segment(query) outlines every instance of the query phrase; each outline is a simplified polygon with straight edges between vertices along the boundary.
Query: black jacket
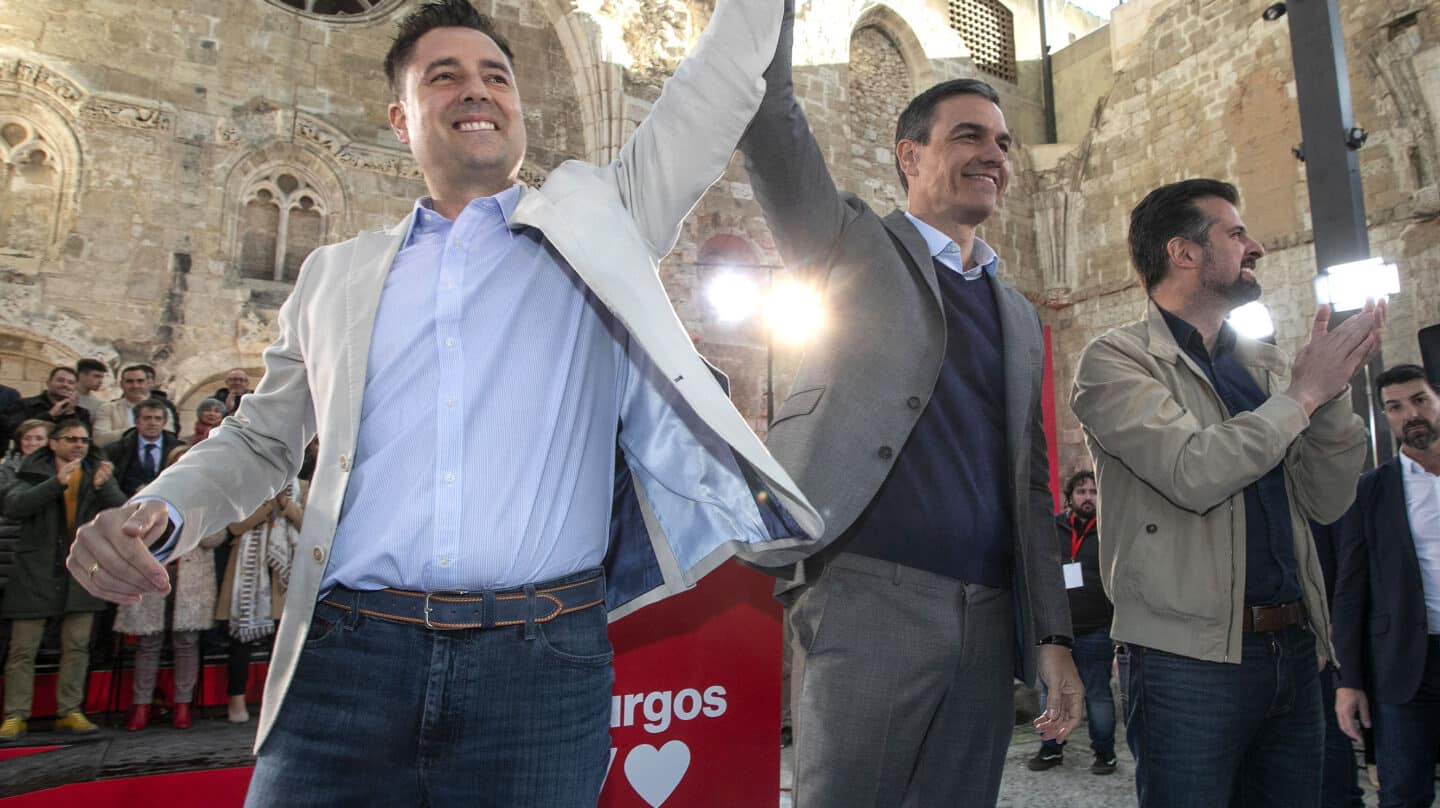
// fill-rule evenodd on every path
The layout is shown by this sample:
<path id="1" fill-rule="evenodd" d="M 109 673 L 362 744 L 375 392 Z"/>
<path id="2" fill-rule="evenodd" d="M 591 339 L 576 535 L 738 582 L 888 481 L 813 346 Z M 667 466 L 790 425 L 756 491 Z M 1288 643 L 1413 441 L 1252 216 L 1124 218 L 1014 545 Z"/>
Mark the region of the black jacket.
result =
<path id="1" fill-rule="evenodd" d="M 1100 575 L 1099 542 L 1095 520 L 1072 516 L 1068 510 L 1056 515 L 1055 522 L 1062 564 L 1078 561 L 1081 565 L 1083 587 L 1067 590 L 1074 634 L 1078 635 L 1102 629 L 1108 630 L 1113 617 L 1113 606 L 1104 591 Z M 1073 540 L 1078 534 L 1083 536 L 1078 552 L 1072 559 Z"/>
<path id="2" fill-rule="evenodd" d="M 20 399 L 0 414 L 6 445 L 13 438 L 14 430 L 26 419 L 39 419 L 54 423 L 72 417 L 82 421 L 89 427 L 93 425 L 92 415 L 88 410 L 77 405 L 72 414 L 56 418 L 49 414 L 50 409 L 54 404 L 43 390 L 36 395 Z"/>
<path id="3" fill-rule="evenodd" d="M 122 437 L 104 450 L 114 466 L 114 476 L 122 491 L 127 498 L 132 496 L 151 479 L 145 479 L 143 468 L 138 455 L 138 448 L 140 441 L 137 430 L 132 427 L 125 432 Z M 167 460 L 171 451 L 178 446 L 187 445 L 169 431 L 163 431 L 160 441 L 161 445 L 156 474 L 168 466 Z"/>
<path id="4" fill-rule="evenodd" d="M 1337 549 L 1337 580 L 1332 612 L 1333 633 L 1341 686 L 1365 690 L 1375 702 L 1406 703 L 1414 697 L 1424 672 L 1428 645 L 1428 619 L 1420 568 L 1408 519 L 1399 455 L 1360 477 L 1355 502 L 1342 520 Z"/>
<path id="5" fill-rule="evenodd" d="M 0 606 L 0 617 L 22 619 L 47 618 L 75 612 L 100 611 L 106 608 L 104 602 L 88 594 L 70 575 L 64 565 L 75 536 L 75 527 L 89 521 L 101 510 L 123 504 L 124 499 L 113 476 L 98 490 L 93 486 L 93 475 L 101 458 L 93 449 L 82 465 L 83 472 L 73 526 L 67 522 L 64 499 L 65 486 L 57 479 L 54 455 L 48 448 L 41 448 L 23 460 L 15 482 L 7 491 L 0 511 L 21 524 L 14 566 Z"/>

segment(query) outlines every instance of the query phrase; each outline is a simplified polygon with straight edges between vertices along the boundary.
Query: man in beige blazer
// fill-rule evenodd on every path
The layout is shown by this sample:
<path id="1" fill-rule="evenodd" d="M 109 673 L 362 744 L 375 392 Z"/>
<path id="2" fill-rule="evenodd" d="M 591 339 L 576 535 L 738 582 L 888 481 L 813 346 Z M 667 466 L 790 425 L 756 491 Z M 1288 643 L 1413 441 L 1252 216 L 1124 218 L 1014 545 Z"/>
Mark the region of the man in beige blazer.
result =
<path id="1" fill-rule="evenodd" d="M 396 94 L 389 121 L 422 168 L 430 194 L 397 227 L 315 251 L 282 311 L 261 384 L 219 428 L 131 502 L 87 526 L 68 565 L 93 593 L 122 602 L 166 585 L 153 556 L 177 556 L 270 497 L 299 469 L 307 442 L 318 432 L 320 451 L 263 703 L 250 803 L 593 806 L 606 770 L 612 672 L 604 622 L 683 589 L 732 555 L 799 559 L 824 528 L 817 513 L 748 429 L 670 307 L 654 265 L 673 245 L 684 216 L 722 171 L 763 95 L 762 71 L 774 50 L 782 10 L 777 0 L 721 0 L 702 37 L 615 161 L 603 167 L 567 161 L 537 190 L 516 184 L 526 135 L 510 55 L 503 38 L 463 0 L 425 4 L 402 22 L 385 65 Z"/>
<path id="2" fill-rule="evenodd" d="M 1266 253 L 1239 216 L 1236 187 L 1214 179 L 1191 179 L 1156 188 L 1132 212 L 1129 230 L 1130 253 L 1149 297 L 1142 320 L 1103 334 L 1085 348 L 1079 360 L 1071 403 L 1092 455 L 1099 488 L 1100 571 L 1114 608 L 1111 637 L 1127 649 L 1119 656 L 1128 742 L 1135 755 L 1138 799 L 1143 808 L 1288 807 L 1319 805 L 1323 725 L 1316 659 L 1331 656 L 1323 575 L 1308 524 L 1335 522 L 1351 503 L 1365 451 L 1365 431 L 1346 394 L 1347 381 L 1378 347 L 1384 310 L 1371 308 L 1330 330 L 1328 308 L 1317 313 L 1308 343 L 1292 361 L 1274 346 L 1237 334 L 1226 320 L 1232 310 L 1261 296 L 1256 264 Z"/>

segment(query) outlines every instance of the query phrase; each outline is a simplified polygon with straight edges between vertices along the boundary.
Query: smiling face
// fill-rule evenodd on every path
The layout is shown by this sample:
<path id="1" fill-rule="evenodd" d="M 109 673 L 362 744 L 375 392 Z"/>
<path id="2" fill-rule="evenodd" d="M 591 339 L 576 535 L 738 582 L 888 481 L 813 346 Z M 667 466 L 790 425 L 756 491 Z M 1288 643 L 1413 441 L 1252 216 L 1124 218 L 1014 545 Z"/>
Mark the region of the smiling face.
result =
<path id="1" fill-rule="evenodd" d="M 1265 253 L 1263 246 L 1250 236 L 1234 205 L 1215 197 L 1196 199 L 1194 205 L 1203 212 L 1211 224 L 1207 232 L 1207 243 L 1202 244 L 1202 257 L 1199 280 L 1203 290 L 1222 299 L 1232 307 L 1243 305 L 1260 298 L 1261 288 L 1255 273 L 1256 263 Z"/>
<path id="2" fill-rule="evenodd" d="M 241 369 L 236 369 L 227 374 L 225 381 L 225 385 L 228 391 L 236 395 L 244 393 L 248 390 L 250 380 L 247 372 Z"/>
<path id="3" fill-rule="evenodd" d="M 77 382 L 75 374 L 68 370 L 57 370 L 48 378 L 46 389 L 48 394 L 53 401 L 57 401 L 75 394 Z"/>
<path id="4" fill-rule="evenodd" d="M 896 146 L 896 154 L 908 183 L 908 204 L 911 214 L 928 221 L 941 221 L 973 226 L 980 224 L 993 213 L 1008 184 L 1010 169 L 1008 157 L 1012 139 L 1000 108 L 987 98 L 978 95 L 963 94 L 947 97 L 936 105 L 930 126 L 928 143 L 922 144 L 912 140 L 901 140 Z"/>
<path id="5" fill-rule="evenodd" d="M 515 182 L 526 148 L 526 134 L 520 100 L 509 61 L 492 38 L 471 28 L 447 27 L 433 29 L 419 38 L 404 68 L 401 97 L 389 107 L 390 123 L 397 139 L 409 145 L 433 198 L 450 200 L 494 194 Z"/>
<path id="6" fill-rule="evenodd" d="M 19 445 L 21 454 L 27 456 L 47 444 L 50 430 L 43 426 L 36 426 L 26 431 L 20 436 Z"/>

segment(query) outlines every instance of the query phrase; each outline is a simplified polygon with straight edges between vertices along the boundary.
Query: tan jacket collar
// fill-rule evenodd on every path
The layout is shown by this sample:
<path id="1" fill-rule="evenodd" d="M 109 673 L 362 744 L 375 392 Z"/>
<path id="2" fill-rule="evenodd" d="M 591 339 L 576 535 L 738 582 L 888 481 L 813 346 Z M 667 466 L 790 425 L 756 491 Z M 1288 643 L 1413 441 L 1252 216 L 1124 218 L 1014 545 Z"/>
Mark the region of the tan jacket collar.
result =
<path id="1" fill-rule="evenodd" d="M 1236 334 L 1235 354 L 1238 361 L 1246 367 L 1258 368 L 1273 374 L 1288 375 L 1289 362 L 1284 353 L 1275 346 Z M 1147 311 L 1145 321 L 1148 349 L 1151 354 L 1172 363 L 1180 361 L 1182 356 L 1188 359 L 1177 343 L 1159 307 L 1152 298 L 1147 298 Z"/>

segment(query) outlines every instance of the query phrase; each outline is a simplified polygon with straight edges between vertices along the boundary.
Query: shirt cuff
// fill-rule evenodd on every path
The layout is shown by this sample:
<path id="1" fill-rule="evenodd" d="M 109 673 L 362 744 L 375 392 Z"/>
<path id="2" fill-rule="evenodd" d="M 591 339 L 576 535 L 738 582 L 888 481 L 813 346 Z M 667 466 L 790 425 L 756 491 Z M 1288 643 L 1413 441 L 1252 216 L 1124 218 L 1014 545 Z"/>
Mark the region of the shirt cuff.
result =
<path id="1" fill-rule="evenodd" d="M 160 501 L 167 507 L 169 523 L 165 532 L 150 547 L 153 557 L 161 563 L 165 562 L 178 542 L 183 530 L 183 519 L 177 508 L 167 501 L 155 496 L 140 496 L 131 501 L 138 503 L 149 501 Z"/>

